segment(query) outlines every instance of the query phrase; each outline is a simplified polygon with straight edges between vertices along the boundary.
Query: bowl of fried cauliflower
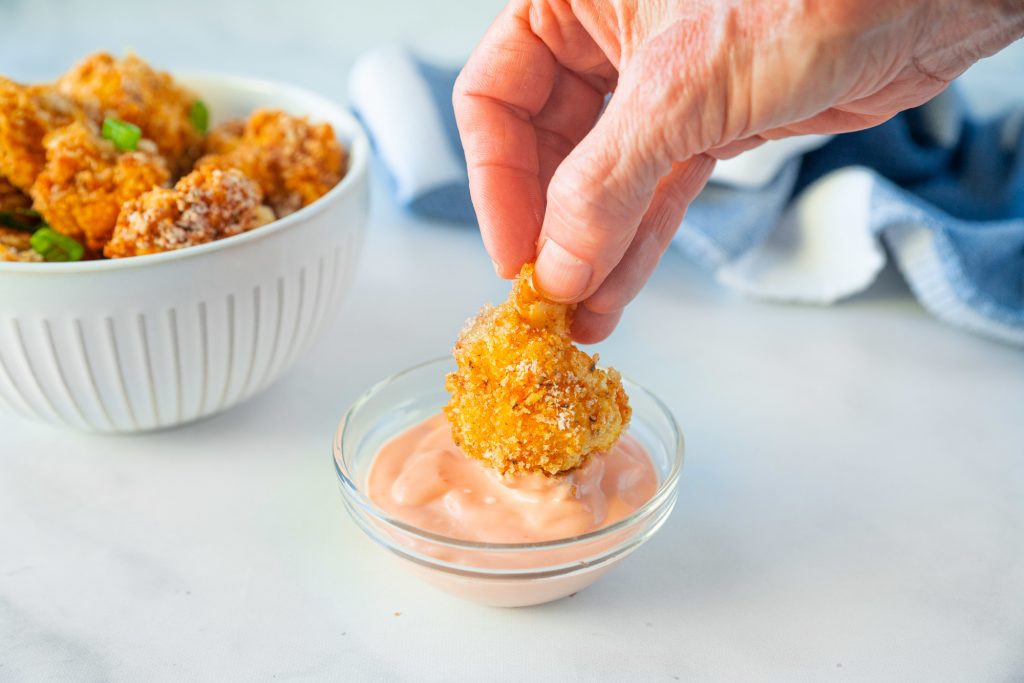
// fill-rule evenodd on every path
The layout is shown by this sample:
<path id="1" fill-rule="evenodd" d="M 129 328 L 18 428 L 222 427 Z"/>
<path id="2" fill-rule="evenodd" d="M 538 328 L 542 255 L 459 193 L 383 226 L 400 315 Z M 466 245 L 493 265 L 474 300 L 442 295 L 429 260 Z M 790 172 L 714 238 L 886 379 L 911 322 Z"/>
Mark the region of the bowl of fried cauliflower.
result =
<path id="1" fill-rule="evenodd" d="M 233 76 L 163 73 L 133 54 L 120 57 L 99 53 L 88 57 L 50 84 L 25 84 L 0 78 L 0 410 L 76 430 L 100 432 L 134 432 L 175 426 L 222 411 L 255 394 L 281 375 L 315 339 L 349 287 L 364 236 L 368 207 L 369 142 L 356 119 L 327 98 L 292 86 Z"/>

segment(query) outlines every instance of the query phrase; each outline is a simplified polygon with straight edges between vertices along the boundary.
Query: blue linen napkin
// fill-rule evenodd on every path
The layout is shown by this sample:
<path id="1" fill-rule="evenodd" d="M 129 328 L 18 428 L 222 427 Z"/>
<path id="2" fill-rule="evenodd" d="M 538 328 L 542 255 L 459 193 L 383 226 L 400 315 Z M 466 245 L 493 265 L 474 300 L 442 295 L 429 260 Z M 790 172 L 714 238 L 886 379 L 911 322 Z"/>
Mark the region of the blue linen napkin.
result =
<path id="1" fill-rule="evenodd" d="M 887 261 L 886 246 L 920 302 L 939 319 L 988 337 L 1024 347 L 1024 109 L 987 121 L 972 120 L 955 92 L 951 91 L 870 130 L 834 136 L 809 136 L 772 142 L 718 165 L 709 184 L 691 206 L 673 243 L 727 286 L 764 299 L 828 304 L 868 288 Z M 349 90 L 353 107 L 370 132 L 376 152 L 392 179 L 396 201 L 420 216 L 474 223 L 464 157 L 452 110 L 451 93 L 458 70 L 435 67 L 400 48 L 380 48 L 362 56 L 353 69 Z"/>

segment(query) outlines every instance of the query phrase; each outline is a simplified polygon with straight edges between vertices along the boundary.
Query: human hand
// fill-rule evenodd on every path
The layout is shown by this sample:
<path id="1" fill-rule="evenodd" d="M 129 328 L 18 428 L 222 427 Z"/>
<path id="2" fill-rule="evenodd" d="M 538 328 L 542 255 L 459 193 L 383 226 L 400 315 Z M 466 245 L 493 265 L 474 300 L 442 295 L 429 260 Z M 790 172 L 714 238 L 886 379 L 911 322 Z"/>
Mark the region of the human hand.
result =
<path id="1" fill-rule="evenodd" d="M 513 0 L 495 21 L 458 78 L 452 98 L 468 164 L 470 187 L 485 244 L 501 277 L 513 277 L 524 263 L 536 259 L 535 285 L 553 301 L 580 302 L 572 331 L 579 342 L 605 339 L 653 271 L 679 225 L 687 206 L 704 186 L 717 159 L 728 158 L 768 140 L 809 133 L 834 133 L 867 128 L 930 99 L 974 62 L 1024 35 L 1024 3 L 1020 0 L 828 0 L 765 3 L 756 0 Z M 606 95 L 613 95 L 602 113 Z"/>

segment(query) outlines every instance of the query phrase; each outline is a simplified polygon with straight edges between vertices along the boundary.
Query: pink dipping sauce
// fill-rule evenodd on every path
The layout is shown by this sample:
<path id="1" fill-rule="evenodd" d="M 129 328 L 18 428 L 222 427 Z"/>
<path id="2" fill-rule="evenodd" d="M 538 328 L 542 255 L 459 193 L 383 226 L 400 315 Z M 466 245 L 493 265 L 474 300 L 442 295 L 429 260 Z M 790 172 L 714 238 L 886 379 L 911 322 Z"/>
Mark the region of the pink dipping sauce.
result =
<path id="1" fill-rule="evenodd" d="M 653 497 L 658 487 L 658 476 L 644 447 L 634 438 L 625 433 L 609 452 L 590 456 L 580 468 L 552 477 L 536 473 L 507 478 L 461 452 L 453 442 L 447 418 L 440 413 L 398 434 L 382 446 L 368 473 L 367 490 L 369 498 L 387 514 L 416 528 L 456 539 L 489 543 L 531 543 L 572 537 L 600 529 L 625 518 Z"/>

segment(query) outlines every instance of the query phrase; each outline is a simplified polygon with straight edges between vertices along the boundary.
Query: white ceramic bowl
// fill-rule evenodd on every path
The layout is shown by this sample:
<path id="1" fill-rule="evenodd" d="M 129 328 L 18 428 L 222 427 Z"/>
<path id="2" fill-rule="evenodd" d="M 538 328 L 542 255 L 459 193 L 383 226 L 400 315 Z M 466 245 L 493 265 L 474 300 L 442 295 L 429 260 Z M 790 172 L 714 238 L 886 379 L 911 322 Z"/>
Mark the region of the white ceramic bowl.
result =
<path id="1" fill-rule="evenodd" d="M 356 119 L 329 100 L 296 87 L 231 76 L 191 74 L 179 78 L 205 100 L 215 122 L 247 114 L 257 107 L 274 107 L 330 123 L 350 155 L 346 177 L 320 200 L 266 227 L 215 242 L 171 252 L 116 260 L 69 263 L 0 263 L 0 409 L 78 431 L 134 432 L 178 425 L 225 410 L 266 387 L 297 359 L 336 311 L 351 281 L 364 235 L 368 210 L 369 141 Z"/>

